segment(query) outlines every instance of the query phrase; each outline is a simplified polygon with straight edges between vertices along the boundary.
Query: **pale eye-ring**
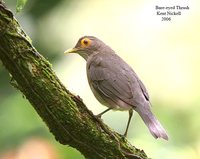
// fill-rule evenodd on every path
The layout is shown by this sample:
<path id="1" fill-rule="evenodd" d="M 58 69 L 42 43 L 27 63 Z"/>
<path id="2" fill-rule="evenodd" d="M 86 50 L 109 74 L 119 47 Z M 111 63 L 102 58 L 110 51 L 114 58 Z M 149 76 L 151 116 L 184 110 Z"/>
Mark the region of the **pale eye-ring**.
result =
<path id="1" fill-rule="evenodd" d="M 88 38 L 85 38 L 81 40 L 81 45 L 82 47 L 86 47 L 90 46 L 91 42 L 92 41 Z"/>

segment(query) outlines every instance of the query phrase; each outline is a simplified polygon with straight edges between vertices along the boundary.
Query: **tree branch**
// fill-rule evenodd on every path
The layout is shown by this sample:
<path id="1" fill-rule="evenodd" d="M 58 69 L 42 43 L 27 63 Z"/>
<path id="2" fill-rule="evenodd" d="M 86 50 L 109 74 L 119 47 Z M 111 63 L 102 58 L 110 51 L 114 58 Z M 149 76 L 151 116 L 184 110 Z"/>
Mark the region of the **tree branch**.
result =
<path id="1" fill-rule="evenodd" d="M 11 83 L 13 85 L 23 93 L 54 135 L 57 141 L 65 145 L 69 145 L 80 151 L 86 158 L 95 159 L 101 159 L 105 158 L 114 159 L 147 159 L 146 155 L 143 151 L 136 148 L 129 143 L 118 134 L 110 129 L 92 114 L 92 112 L 88 110 L 80 98 L 73 95 L 64 87 L 51 68 L 51 64 L 41 55 L 37 51 L 32 45 L 29 37 L 24 33 L 11 11 L 5 8 L 5 7 L 0 0 L 0 58 L 3 64 L 12 76 Z"/>

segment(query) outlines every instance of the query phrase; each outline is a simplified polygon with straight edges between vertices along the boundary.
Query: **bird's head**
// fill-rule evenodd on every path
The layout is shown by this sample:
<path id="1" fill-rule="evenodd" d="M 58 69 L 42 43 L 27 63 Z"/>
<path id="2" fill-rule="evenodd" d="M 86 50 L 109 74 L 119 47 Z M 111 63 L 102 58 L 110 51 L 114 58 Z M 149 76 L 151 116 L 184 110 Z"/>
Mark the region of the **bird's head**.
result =
<path id="1" fill-rule="evenodd" d="M 104 52 L 104 53 L 108 52 L 112 52 L 112 49 L 103 42 L 97 38 L 93 36 L 83 36 L 85 37 L 81 37 L 78 41 L 74 48 L 69 49 L 64 52 L 65 54 L 70 53 L 77 53 L 85 59 L 87 60 L 87 58 L 91 55 Z"/>

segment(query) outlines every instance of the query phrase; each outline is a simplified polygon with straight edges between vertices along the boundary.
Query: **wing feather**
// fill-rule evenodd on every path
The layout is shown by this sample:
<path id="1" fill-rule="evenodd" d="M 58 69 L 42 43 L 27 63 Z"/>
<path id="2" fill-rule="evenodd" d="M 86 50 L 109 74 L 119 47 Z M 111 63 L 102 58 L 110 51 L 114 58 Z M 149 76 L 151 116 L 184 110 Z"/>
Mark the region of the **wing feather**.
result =
<path id="1" fill-rule="evenodd" d="M 97 57 L 99 58 L 93 59 L 93 60 L 88 67 L 88 79 L 91 87 L 93 87 L 98 94 L 103 95 L 105 96 L 119 105 L 123 102 L 130 106 L 136 106 L 141 101 L 136 101 L 142 99 L 137 99 L 141 91 L 147 100 L 149 97 L 147 92 L 144 86 L 135 73 L 125 62 L 120 65 L 117 63 L 119 59 L 115 59 L 112 55 L 112 58 L 107 57 L 106 59 L 102 60 L 103 58 Z M 113 56 L 118 58 L 120 58 L 117 56 Z"/>

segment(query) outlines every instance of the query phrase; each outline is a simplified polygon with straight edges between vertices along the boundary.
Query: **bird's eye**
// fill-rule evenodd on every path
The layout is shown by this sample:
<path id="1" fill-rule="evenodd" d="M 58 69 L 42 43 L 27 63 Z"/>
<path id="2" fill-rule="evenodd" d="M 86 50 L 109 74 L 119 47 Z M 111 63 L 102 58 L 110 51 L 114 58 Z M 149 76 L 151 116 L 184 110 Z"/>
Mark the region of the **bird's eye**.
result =
<path id="1" fill-rule="evenodd" d="M 82 47 L 86 47 L 90 46 L 91 42 L 92 41 L 88 38 L 85 38 L 81 40 L 81 45 Z"/>
<path id="2" fill-rule="evenodd" d="M 88 45 L 88 40 L 85 40 L 83 41 L 84 45 Z"/>

